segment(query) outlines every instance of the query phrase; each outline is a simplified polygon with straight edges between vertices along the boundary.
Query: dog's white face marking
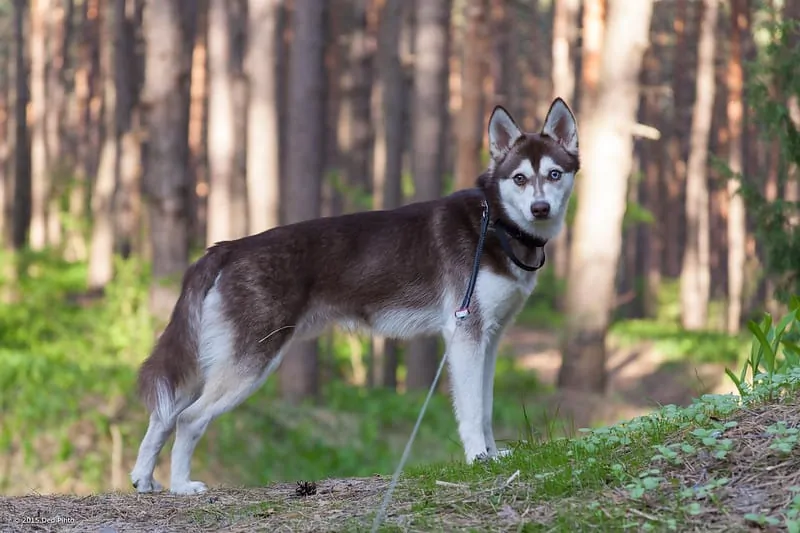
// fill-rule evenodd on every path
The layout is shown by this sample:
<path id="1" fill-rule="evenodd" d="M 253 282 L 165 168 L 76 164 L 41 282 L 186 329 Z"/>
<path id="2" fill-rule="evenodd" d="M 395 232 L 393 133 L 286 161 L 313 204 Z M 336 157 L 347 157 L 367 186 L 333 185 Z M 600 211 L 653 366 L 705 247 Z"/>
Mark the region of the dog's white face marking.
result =
<path id="1" fill-rule="evenodd" d="M 546 239 L 554 238 L 560 230 L 565 217 L 569 197 L 573 189 L 574 173 L 565 171 L 549 156 L 545 155 L 540 159 L 537 170 L 529 159 L 524 159 L 499 183 L 500 193 L 509 218 L 523 229 L 530 233 Z M 539 219 L 533 216 L 532 207 L 535 202 L 546 202 L 550 207 L 549 218 Z M 527 180 L 520 185 L 522 175 Z"/>

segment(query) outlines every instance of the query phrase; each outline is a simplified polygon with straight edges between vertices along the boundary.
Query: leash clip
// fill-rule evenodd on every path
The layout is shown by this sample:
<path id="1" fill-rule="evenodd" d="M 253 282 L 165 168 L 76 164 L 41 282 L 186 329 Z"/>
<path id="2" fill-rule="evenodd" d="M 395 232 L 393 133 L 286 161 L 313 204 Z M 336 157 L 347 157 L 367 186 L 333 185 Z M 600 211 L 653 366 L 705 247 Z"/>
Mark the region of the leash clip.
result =
<path id="1" fill-rule="evenodd" d="M 468 308 L 461 308 L 455 311 L 455 317 L 460 320 L 466 319 L 469 316 L 470 312 Z"/>

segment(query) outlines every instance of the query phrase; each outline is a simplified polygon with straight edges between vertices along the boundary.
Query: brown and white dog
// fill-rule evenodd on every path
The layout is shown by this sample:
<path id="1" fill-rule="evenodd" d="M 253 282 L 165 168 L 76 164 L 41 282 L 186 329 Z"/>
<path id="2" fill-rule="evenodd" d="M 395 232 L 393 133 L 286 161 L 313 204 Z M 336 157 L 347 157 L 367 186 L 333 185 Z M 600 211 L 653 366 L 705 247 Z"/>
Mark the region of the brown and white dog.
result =
<path id="1" fill-rule="evenodd" d="M 400 339 L 439 332 L 446 339 L 454 408 L 467 461 L 498 455 L 492 428 L 493 385 L 497 348 L 503 329 L 511 323 L 537 284 L 536 262 L 542 263 L 545 243 L 561 231 L 579 162 L 577 126 L 570 108 L 559 98 L 553 102 L 540 133 L 523 133 L 505 109 L 496 106 L 488 124 L 491 162 L 474 187 L 431 201 L 411 204 L 392 210 L 366 212 L 300 222 L 213 246 L 185 272 L 181 292 L 168 325 L 139 372 L 139 390 L 152 415 L 130 478 L 139 493 L 161 490 L 153 475 L 157 457 L 171 431 L 177 430 L 171 458 L 171 493 L 195 494 L 207 490 L 204 483 L 190 480 L 190 463 L 196 445 L 213 418 L 236 407 L 258 388 L 277 367 L 291 340 L 317 337 L 330 323 Z M 473 274 L 474 259 L 487 210 L 489 219 L 469 314 L 455 316 Z"/>

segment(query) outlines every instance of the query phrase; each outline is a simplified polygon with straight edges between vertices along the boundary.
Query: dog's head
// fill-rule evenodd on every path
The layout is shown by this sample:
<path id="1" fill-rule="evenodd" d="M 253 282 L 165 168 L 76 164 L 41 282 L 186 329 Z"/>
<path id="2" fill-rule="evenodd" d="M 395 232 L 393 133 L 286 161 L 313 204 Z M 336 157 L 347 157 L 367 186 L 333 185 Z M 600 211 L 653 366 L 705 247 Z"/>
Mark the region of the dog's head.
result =
<path id="1" fill-rule="evenodd" d="M 491 159 L 485 184 L 494 189 L 507 217 L 527 233 L 546 239 L 555 238 L 563 224 L 576 173 L 579 169 L 578 137 L 576 119 L 563 99 L 556 98 L 549 109 L 540 133 L 523 133 L 508 112 L 502 106 L 497 106 L 492 113 L 488 127 Z"/>

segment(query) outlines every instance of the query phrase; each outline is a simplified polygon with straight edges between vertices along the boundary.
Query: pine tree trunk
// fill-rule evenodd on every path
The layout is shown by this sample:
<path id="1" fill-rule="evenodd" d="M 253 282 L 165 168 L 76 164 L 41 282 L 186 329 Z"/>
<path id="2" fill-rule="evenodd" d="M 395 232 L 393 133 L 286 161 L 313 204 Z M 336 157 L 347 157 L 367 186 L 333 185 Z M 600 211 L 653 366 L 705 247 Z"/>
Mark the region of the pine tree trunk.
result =
<path id="1" fill-rule="evenodd" d="M 485 45 L 485 32 L 487 8 L 485 0 L 470 0 L 465 5 L 466 28 L 464 33 L 461 57 L 462 68 L 461 83 L 461 108 L 458 119 L 455 174 L 456 172 L 456 189 L 474 188 L 477 177 L 482 173 L 481 151 L 483 143 L 484 121 L 483 96 L 483 82 L 486 70 Z"/>
<path id="2" fill-rule="evenodd" d="M 288 114 L 286 168 L 287 179 L 286 212 L 286 223 L 294 223 L 319 216 L 321 204 L 321 181 L 324 170 L 325 74 L 324 57 L 326 0 L 294 0 L 293 27 L 294 31 L 289 62 Z M 301 341 L 293 344 L 288 350 L 280 370 L 280 382 L 283 399 L 294 402 L 315 395 L 318 389 L 318 362 L 317 345 L 315 341 Z"/>
<path id="3" fill-rule="evenodd" d="M 250 84 L 248 114 L 247 159 L 249 233 L 257 233 L 279 225 L 280 183 L 280 140 L 278 130 L 278 85 L 277 70 L 279 30 L 278 21 L 281 0 L 249 0 L 248 48 L 246 61 Z"/>
<path id="4" fill-rule="evenodd" d="M 31 133 L 31 185 L 32 189 L 29 245 L 34 250 L 43 250 L 47 245 L 47 216 L 51 177 L 49 171 L 46 122 L 47 106 L 46 78 L 47 74 L 47 38 L 46 23 L 51 0 L 32 0 L 30 10 L 30 47 Z"/>
<path id="5" fill-rule="evenodd" d="M 189 214 L 187 210 L 188 115 L 190 98 L 189 85 L 191 78 L 191 55 L 195 30 L 196 6 L 184 4 L 179 0 L 146 0 L 143 17 L 143 32 L 146 45 L 145 71 L 142 100 L 145 111 L 145 122 L 148 134 L 143 182 L 146 197 L 153 259 L 151 297 L 151 309 L 157 317 L 168 317 L 177 298 L 177 285 L 188 264 L 189 228 Z"/>
<path id="6" fill-rule="evenodd" d="M 444 159 L 448 109 L 447 105 L 448 85 L 449 37 L 451 0 L 427 0 L 416 4 L 416 25 L 414 41 L 415 58 L 414 65 L 414 81 L 412 103 L 412 173 L 414 180 L 416 201 L 432 200 L 441 196 L 443 187 Z M 429 387 L 435 376 L 437 364 L 438 338 L 418 338 L 409 343 L 406 352 L 407 375 L 406 384 L 407 389 L 424 389 Z"/>
<path id="7" fill-rule="evenodd" d="M 743 33 L 749 31 L 747 12 L 748 8 L 746 0 L 731 0 L 731 24 L 732 37 L 730 45 L 728 67 L 728 101 L 727 112 L 730 131 L 728 165 L 733 173 L 738 174 L 743 173 L 744 144 L 743 139 L 743 89 L 742 40 Z M 728 180 L 727 188 L 730 198 L 728 217 L 728 298 L 727 329 L 730 334 L 739 333 L 742 316 L 747 234 L 745 208 L 743 198 L 737 192 L 739 186 L 738 179 Z"/>
<path id="8" fill-rule="evenodd" d="M 117 66 L 115 59 L 123 28 L 124 12 L 118 9 L 123 6 L 106 3 L 101 9 L 101 18 L 104 29 L 101 42 L 101 65 L 103 81 L 103 97 L 104 137 L 100 157 L 100 162 L 92 196 L 92 231 L 88 270 L 88 285 L 91 290 L 104 287 L 113 278 L 114 225 L 113 220 L 113 196 L 118 181 L 119 157 L 119 143 L 117 123 L 117 92 L 115 70 Z"/>
<path id="9" fill-rule="evenodd" d="M 652 0 L 608 0 L 608 27 L 604 37 L 598 82 L 593 108 L 584 107 L 580 135 L 582 167 L 582 177 L 577 183 L 578 205 L 573 230 L 566 316 L 567 320 L 562 362 L 558 378 L 558 386 L 603 393 L 606 385 L 606 363 L 605 340 L 611 312 L 615 301 L 615 279 L 622 246 L 622 219 L 626 208 L 627 185 L 632 168 L 633 145 L 631 127 L 636 122 L 639 99 L 639 79 L 643 53 L 647 47 L 653 4 Z M 602 162 L 609 160 L 615 161 L 612 169 Z"/>
<path id="10" fill-rule="evenodd" d="M 24 21 L 26 0 L 14 0 L 14 78 L 15 82 L 14 97 L 14 134 L 13 138 L 14 154 L 13 166 L 14 170 L 14 181 L 12 223 L 12 241 L 14 249 L 21 249 L 26 245 L 30 226 L 32 195 L 28 133 L 26 109 L 29 101 L 28 86 L 26 82 L 25 39 Z"/>
<path id="11" fill-rule="evenodd" d="M 708 146 L 712 118 L 715 87 L 714 71 L 716 30 L 719 0 L 705 0 L 699 41 L 696 101 L 693 108 L 690 154 L 687 166 L 686 195 L 686 240 L 681 275 L 681 318 L 684 329 L 697 330 L 705 327 L 707 322 L 710 285 L 710 247 L 709 194 L 707 176 Z"/>
<path id="12" fill-rule="evenodd" d="M 11 231 L 12 225 L 11 199 L 13 195 L 13 183 L 10 170 L 9 157 L 12 149 L 9 140 L 9 130 L 11 126 L 9 103 L 12 66 L 12 57 L 11 50 L 13 39 L 9 28 L 4 22 L 0 27 L 0 68 L 0 94 L 0 133 L 0 245 L 5 249 L 10 249 L 12 241 Z"/>
<path id="13" fill-rule="evenodd" d="M 208 110 L 208 127 L 207 148 L 209 172 L 209 185 L 206 244 L 210 246 L 217 242 L 232 238 L 231 221 L 232 206 L 231 201 L 234 174 L 235 154 L 234 90 L 231 68 L 231 25 L 229 9 L 229 0 L 209 0 L 208 36 L 208 73 L 209 77 Z"/>

